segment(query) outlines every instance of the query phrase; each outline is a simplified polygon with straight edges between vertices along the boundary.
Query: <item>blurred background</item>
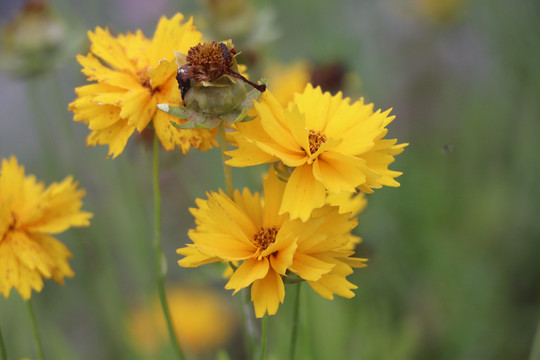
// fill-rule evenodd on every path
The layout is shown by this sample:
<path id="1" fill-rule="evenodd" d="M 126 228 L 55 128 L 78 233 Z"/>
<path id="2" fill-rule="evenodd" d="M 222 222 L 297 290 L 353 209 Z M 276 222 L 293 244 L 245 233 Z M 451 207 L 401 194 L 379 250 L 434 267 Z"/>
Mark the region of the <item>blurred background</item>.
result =
<path id="1" fill-rule="evenodd" d="M 32 296 L 48 359 L 169 359 L 172 355 L 155 309 L 154 266 L 152 252 L 152 202 L 150 142 L 143 136 L 132 136 L 124 153 L 114 160 L 106 158 L 107 146 L 86 148 L 87 126 L 74 122 L 67 106 L 75 97 L 74 88 L 87 83 L 74 56 L 88 53 L 87 31 L 101 25 L 116 33 L 141 29 L 150 38 L 160 17 L 178 12 L 195 17 L 195 23 L 210 41 L 232 37 L 253 80 L 268 75 L 271 88 L 285 93 L 309 79 L 334 93 L 339 90 L 354 98 L 362 97 L 384 110 L 390 108 L 395 116 L 387 137 L 411 144 L 390 168 L 405 173 L 398 179 L 402 187 L 381 189 L 370 195 L 355 232 L 364 238 L 357 254 L 370 259 L 369 265 L 348 278 L 358 286 L 355 299 L 324 300 L 303 284 L 298 359 L 540 359 L 540 337 L 537 333 L 540 316 L 540 143 L 540 3 L 535 0 L 496 2 L 485 0 L 396 0 L 274 1 L 220 0 L 201 2 L 165 0 L 48 1 L 49 13 L 19 32 L 22 1 L 0 0 L 0 25 L 3 29 L 0 56 L 0 158 L 16 155 L 27 171 L 49 184 L 72 174 L 87 191 L 84 209 L 94 213 L 91 228 L 73 229 L 59 236 L 75 255 L 71 262 L 76 275 L 62 286 L 48 280 L 42 292 Z M 224 186 L 218 149 L 202 153 L 195 150 L 184 156 L 178 151 L 162 153 L 163 237 L 173 309 L 189 352 L 199 359 L 225 358 L 219 349 L 226 349 L 232 359 L 244 359 L 239 301 L 225 290 L 220 267 L 209 265 L 195 269 L 179 268 L 175 250 L 183 245 L 194 222 L 187 209 L 206 192 Z M 8 299 L 0 298 L 0 323 L 11 359 L 36 358 L 23 299 L 14 290 Z M 270 320 L 269 359 L 284 359 L 290 339 L 293 291 L 287 287 L 285 302 Z M 263 167 L 234 170 L 235 186 L 260 190 Z M 536 333 L 536 356 L 532 348 Z M 19 43 L 25 51 L 14 51 Z"/>

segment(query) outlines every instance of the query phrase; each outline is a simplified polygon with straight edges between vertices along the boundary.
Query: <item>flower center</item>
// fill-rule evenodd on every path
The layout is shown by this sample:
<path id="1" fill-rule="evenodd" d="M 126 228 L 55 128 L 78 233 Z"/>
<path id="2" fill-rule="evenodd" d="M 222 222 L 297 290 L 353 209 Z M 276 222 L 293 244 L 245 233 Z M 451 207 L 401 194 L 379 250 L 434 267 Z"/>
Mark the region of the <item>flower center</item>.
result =
<path id="1" fill-rule="evenodd" d="M 259 232 L 255 234 L 253 239 L 253 243 L 261 248 L 263 249 L 261 250 L 266 250 L 271 244 L 275 242 L 277 233 L 279 229 L 276 227 L 272 227 L 270 228 L 262 228 Z"/>
<path id="2" fill-rule="evenodd" d="M 151 79 L 148 74 L 148 68 L 144 68 L 143 69 L 139 69 L 136 73 L 139 78 L 141 85 L 149 90 L 152 96 L 154 95 L 155 91 L 159 91 L 159 87 L 158 87 L 154 89 L 151 85 Z"/>
<path id="3" fill-rule="evenodd" d="M 309 134 L 308 137 L 309 143 L 310 153 L 313 154 L 318 150 L 321 145 L 325 143 L 327 139 L 326 135 L 319 131 L 309 130 Z"/>
<path id="4" fill-rule="evenodd" d="M 10 221 L 6 222 L 9 224 L 5 227 L 5 231 L 3 232 L 0 232 L 0 242 L 2 242 L 5 238 L 8 233 L 14 230 L 16 225 L 16 221 L 15 214 L 11 213 L 11 217 Z"/>
<path id="5" fill-rule="evenodd" d="M 214 81 L 218 79 L 223 75 L 229 73 L 233 63 L 233 57 L 237 53 L 234 47 L 229 50 L 225 44 L 214 42 L 208 43 L 202 43 L 190 48 L 186 57 L 187 64 L 191 67 L 192 78 L 196 80 L 198 83 L 202 81 Z"/>

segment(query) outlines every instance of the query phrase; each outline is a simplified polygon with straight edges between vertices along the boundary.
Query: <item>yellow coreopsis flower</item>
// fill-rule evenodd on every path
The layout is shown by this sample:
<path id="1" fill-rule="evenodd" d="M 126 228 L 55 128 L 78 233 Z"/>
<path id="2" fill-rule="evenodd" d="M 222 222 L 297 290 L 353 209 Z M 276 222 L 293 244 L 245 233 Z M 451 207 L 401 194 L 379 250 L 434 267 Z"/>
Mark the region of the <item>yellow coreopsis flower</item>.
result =
<path id="1" fill-rule="evenodd" d="M 387 169 L 388 165 L 394 161 L 394 156 L 402 152 L 406 144 L 396 145 L 397 140 L 383 139 L 387 132 L 386 126 L 395 118 L 389 115 L 390 110 L 373 112 L 373 104 L 364 104 L 363 99 L 351 104 L 349 98 L 342 99 L 341 92 L 334 96 L 308 84 L 303 93 L 295 95 L 294 101 L 290 102 L 287 108 L 282 107 L 268 90 L 263 94 L 260 101 L 254 104 L 259 117 L 252 121 L 238 124 L 234 142 L 239 148 L 228 153 L 231 157 L 227 164 L 238 167 L 243 167 L 279 161 L 293 170 L 288 181 L 279 213 L 290 213 L 292 218 L 308 219 L 313 209 L 319 208 L 325 204 L 327 193 L 354 192 L 358 190 L 368 193 L 383 186 L 399 186 L 398 182 L 393 179 L 402 173 Z"/>
<path id="2" fill-rule="evenodd" d="M 237 329 L 237 320 L 230 304 L 223 299 L 220 294 L 210 288 L 178 286 L 174 286 L 167 289 L 169 307 L 173 324 L 179 341 L 189 353 L 203 355 L 224 345 L 231 339 Z M 145 350 L 151 355 L 156 356 L 159 348 L 168 341 L 167 336 L 167 328 L 161 312 L 161 307 L 157 298 L 153 303 L 148 306 L 135 308 L 128 318 L 127 327 L 139 347 Z"/>
<path id="3" fill-rule="evenodd" d="M 193 267 L 216 261 L 241 262 L 234 270 L 225 288 L 233 289 L 235 293 L 244 288 L 251 286 L 251 296 L 257 317 L 261 317 L 266 313 L 274 315 L 285 296 L 283 277 L 289 275 L 288 271 L 295 273 L 305 280 L 318 292 L 329 299 L 334 294 L 350 297 L 355 286 L 344 279 L 350 272 L 351 266 L 356 266 L 364 260 L 349 257 L 354 253 L 346 247 L 351 240 L 350 232 L 357 224 L 355 219 L 349 219 L 349 213 L 339 214 L 338 207 L 326 206 L 320 209 L 304 222 L 298 220 L 291 220 L 287 214 L 278 215 L 286 183 L 278 179 L 275 172 L 271 171 L 264 181 L 264 201 L 258 193 L 251 194 L 246 188 L 242 193 L 235 191 L 233 200 L 221 192 L 208 194 L 208 200 L 197 199 L 198 208 L 190 210 L 195 217 L 197 227 L 188 233 L 193 243 L 176 251 L 186 257 L 179 261 L 180 266 Z"/>
<path id="4" fill-rule="evenodd" d="M 41 291 L 43 284 L 42 278 L 51 278 L 63 285 L 63 277 L 72 277 L 74 273 L 66 260 L 73 256 L 66 246 L 50 235 L 60 233 L 73 226 L 88 226 L 92 213 L 81 211 L 82 203 L 81 198 L 85 195 L 85 191 L 77 188 L 77 184 L 71 176 L 58 183 L 53 183 L 47 188 L 33 176 L 25 176 L 24 167 L 18 165 L 17 159 L 12 156 L 9 160 L 3 159 L 0 170 L 0 291 L 7 298 L 12 287 L 16 288 L 24 299 L 31 298 L 31 290 Z"/>
<path id="5" fill-rule="evenodd" d="M 164 103 L 181 106 L 182 100 L 176 79 L 177 67 L 174 50 L 187 53 L 189 48 L 198 44 L 202 36 L 195 28 L 191 19 L 182 25 L 183 15 L 178 13 L 170 19 L 161 18 L 152 39 L 147 39 L 141 31 L 113 37 L 108 29 L 96 28 L 95 32 L 88 32 L 91 43 L 91 52 L 86 56 L 79 55 L 77 59 L 83 67 L 82 71 L 93 83 L 76 89 L 78 98 L 68 106 L 75 113 L 74 120 L 86 123 L 92 131 L 87 140 L 87 145 L 109 144 L 109 155 L 118 156 L 124 149 L 129 138 L 135 130 L 142 132 L 151 122 L 164 148 L 169 151 L 178 146 L 184 154 L 192 147 L 206 150 L 218 144 L 215 139 L 216 131 L 195 129 L 179 130 L 171 125 L 171 121 L 178 123 L 182 121 L 157 109 L 157 104 Z"/>

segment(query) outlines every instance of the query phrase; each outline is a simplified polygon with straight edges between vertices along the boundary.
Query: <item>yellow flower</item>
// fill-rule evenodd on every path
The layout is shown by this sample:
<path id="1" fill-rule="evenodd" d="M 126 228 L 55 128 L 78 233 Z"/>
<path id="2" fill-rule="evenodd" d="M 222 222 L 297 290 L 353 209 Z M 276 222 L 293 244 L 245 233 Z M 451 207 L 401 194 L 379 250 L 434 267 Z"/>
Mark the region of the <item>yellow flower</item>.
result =
<path id="1" fill-rule="evenodd" d="M 302 92 L 310 80 L 310 68 L 308 64 L 304 62 L 298 62 L 288 66 L 284 66 L 274 65 L 265 71 L 264 77 L 270 79 L 268 86 L 268 88 L 276 99 L 282 106 L 286 107 L 288 103 L 294 99 L 294 94 Z"/>
<path id="2" fill-rule="evenodd" d="M 258 193 L 252 194 L 245 188 L 241 194 L 237 189 L 232 200 L 222 192 L 208 194 L 208 200 L 197 199 L 198 208 L 190 210 L 195 217 L 197 227 L 189 231 L 189 236 L 194 243 L 176 251 L 185 257 L 178 262 L 183 267 L 196 267 L 206 263 L 221 261 L 230 262 L 241 261 L 240 265 L 236 268 L 225 287 L 236 292 L 251 285 L 251 296 L 257 317 L 261 317 L 266 313 L 274 315 L 285 296 L 283 277 L 288 275 L 287 270 L 296 274 L 307 281 L 316 291 L 329 298 L 328 293 L 351 297 L 350 289 L 356 287 L 345 279 L 351 269 L 350 262 L 355 266 L 364 259 L 349 258 L 354 252 L 345 248 L 351 240 L 350 232 L 357 224 L 355 219 L 349 219 L 349 213 L 339 214 L 338 207 L 326 206 L 313 213 L 312 217 L 303 222 L 299 220 L 291 220 L 287 214 L 278 215 L 286 183 L 278 179 L 277 174 L 272 170 L 264 180 L 264 201 Z"/>
<path id="3" fill-rule="evenodd" d="M 167 298 L 174 328 L 181 346 L 186 348 L 189 353 L 204 354 L 210 350 L 219 348 L 228 342 L 236 331 L 237 321 L 230 305 L 220 295 L 210 288 L 176 286 L 167 289 Z M 168 342 L 167 328 L 162 313 L 162 309 L 158 298 L 150 306 L 135 308 L 129 317 L 127 325 L 130 332 L 139 347 L 156 356 L 157 350 L 164 344 Z"/>
<path id="4" fill-rule="evenodd" d="M 16 288 L 24 299 L 30 299 L 32 288 L 39 292 L 43 286 L 43 278 L 52 278 L 62 285 L 64 276 L 73 277 L 74 273 L 66 260 L 73 256 L 66 246 L 50 235 L 60 233 L 72 226 L 88 226 L 92 213 L 81 211 L 82 203 L 81 198 L 85 195 L 85 191 L 77 188 L 77 184 L 70 176 L 59 183 L 53 183 L 47 188 L 33 176 L 25 176 L 24 167 L 18 165 L 17 159 L 13 155 L 9 160 L 3 159 L 0 171 L 0 290 L 7 298 L 12 287 Z"/>
<path id="5" fill-rule="evenodd" d="M 75 113 L 74 120 L 87 124 L 92 132 L 87 139 L 87 145 L 109 144 L 109 155 L 118 156 L 124 149 L 129 138 L 136 129 L 140 134 L 151 122 L 165 150 L 171 150 L 178 146 L 184 154 L 192 147 L 206 150 L 218 144 L 215 139 L 216 131 L 192 129 L 188 130 L 178 130 L 169 123 L 182 121 L 157 109 L 157 104 L 162 103 L 181 105 L 182 101 L 176 78 L 177 68 L 174 51 L 187 52 L 189 48 L 198 44 L 202 34 L 193 27 L 191 18 L 185 25 L 180 23 L 183 18 L 183 14 L 177 14 L 169 20 L 162 16 L 152 39 L 147 39 L 141 31 L 113 37 L 108 29 L 96 28 L 95 32 L 88 32 L 91 43 L 91 52 L 86 56 L 79 55 L 77 59 L 83 67 L 82 71 L 93 83 L 76 89 L 78 98 L 68 106 Z"/>
<path id="6" fill-rule="evenodd" d="M 287 184 L 279 214 L 290 213 L 292 218 L 308 219 L 313 209 L 325 205 L 327 192 L 334 193 L 362 191 L 368 193 L 383 186 L 399 186 L 398 182 L 393 179 L 402 173 L 389 170 L 388 165 L 394 161 L 394 155 L 401 153 L 407 144 L 396 145 L 397 140 L 383 139 L 387 132 L 386 126 L 395 118 L 389 115 L 390 110 L 373 112 L 373 104 L 363 104 L 363 98 L 351 105 L 349 98 L 342 99 L 341 92 L 334 96 L 308 84 L 303 93 L 295 95 L 294 101 L 290 102 L 287 108 L 283 108 L 269 91 L 262 94 L 261 101 L 254 104 L 259 117 L 253 121 L 237 124 L 236 143 L 239 148 L 228 153 L 231 157 L 227 164 L 239 167 L 249 166 L 279 161 L 293 169 Z"/>

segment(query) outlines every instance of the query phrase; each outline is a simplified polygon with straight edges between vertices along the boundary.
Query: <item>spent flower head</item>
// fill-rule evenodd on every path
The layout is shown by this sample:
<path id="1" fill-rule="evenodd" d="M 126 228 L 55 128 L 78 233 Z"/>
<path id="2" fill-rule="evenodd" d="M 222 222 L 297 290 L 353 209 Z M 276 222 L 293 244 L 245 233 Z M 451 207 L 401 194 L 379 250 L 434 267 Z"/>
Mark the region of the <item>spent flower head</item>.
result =
<path id="1" fill-rule="evenodd" d="M 186 52 L 200 41 L 202 34 L 195 29 L 191 19 L 182 24 L 183 14 L 177 14 L 170 19 L 161 17 L 152 39 L 147 39 L 140 30 L 134 33 L 121 34 L 116 37 L 112 36 L 108 29 L 97 28 L 88 34 L 91 41 L 91 52 L 85 56 L 80 55 L 76 58 L 83 67 L 82 71 L 92 83 L 75 89 L 79 97 L 68 106 L 75 113 L 74 120 L 86 123 L 92 132 L 87 139 L 87 145 L 109 144 L 109 155 L 116 157 L 123 151 L 128 140 L 135 130 L 140 133 L 151 124 L 165 149 L 171 150 L 178 146 L 185 154 L 192 146 L 204 151 L 217 145 L 215 138 L 217 131 L 185 130 L 178 130 L 171 123 L 181 123 L 186 121 L 157 110 L 157 103 L 165 103 L 177 105 L 184 103 L 178 90 L 175 77 L 177 70 L 174 51 Z"/>
<path id="2" fill-rule="evenodd" d="M 176 117 L 188 119 L 187 123 L 179 124 L 174 126 L 183 129 L 189 129 L 193 128 L 208 129 L 217 127 L 223 122 L 230 124 L 249 119 L 247 115 L 253 104 L 252 100 L 259 98 L 259 92 L 265 92 L 266 85 L 253 83 L 240 73 L 235 57 L 238 53 L 230 41 L 224 43 L 214 42 L 208 43 L 201 43 L 189 49 L 187 55 L 180 52 L 176 52 L 178 68 L 177 77 L 180 92 L 184 101 L 184 106 L 170 106 L 170 104 L 158 104 L 159 109 Z M 249 85 L 255 89 L 248 92 L 245 84 Z"/>
<path id="3" fill-rule="evenodd" d="M 3 158 L 0 169 L 0 292 L 7 298 L 13 286 L 25 300 L 31 298 L 31 290 L 41 291 L 43 284 L 43 278 L 52 278 L 62 285 L 65 277 L 72 277 L 74 274 L 67 260 L 73 256 L 68 248 L 51 235 L 63 232 L 73 226 L 88 226 L 92 214 L 81 210 L 82 204 L 81 198 L 85 195 L 85 191 L 77 188 L 77 184 L 70 176 L 59 183 L 53 183 L 47 188 L 33 176 L 25 176 L 24 167 L 20 166 L 13 155 L 9 160 Z"/>

